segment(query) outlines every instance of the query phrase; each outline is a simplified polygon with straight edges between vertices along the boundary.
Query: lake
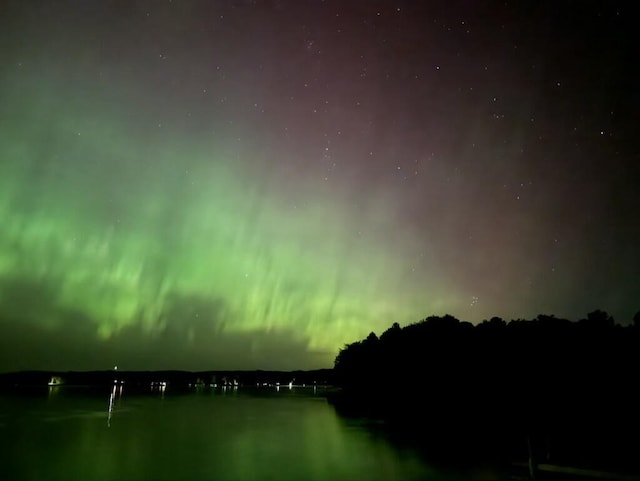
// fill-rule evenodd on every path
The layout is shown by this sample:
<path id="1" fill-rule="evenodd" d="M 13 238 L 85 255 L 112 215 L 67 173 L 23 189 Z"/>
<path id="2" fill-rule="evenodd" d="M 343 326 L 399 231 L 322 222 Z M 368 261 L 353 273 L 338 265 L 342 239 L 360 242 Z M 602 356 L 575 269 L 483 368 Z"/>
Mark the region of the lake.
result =
<path id="1" fill-rule="evenodd" d="M 0 394 L 0 472 L 2 479 L 41 480 L 107 479 L 111 480 L 168 479 L 267 480 L 389 480 L 496 479 L 501 476 L 493 469 L 442 467 L 429 462 L 419 450 L 405 443 L 397 444 L 372 422 L 340 416 L 326 400 L 324 388 L 316 387 L 203 388 L 189 392 L 172 392 L 168 387 L 146 392 L 129 392 L 124 385 L 111 388 L 89 388 L 62 386 Z"/>

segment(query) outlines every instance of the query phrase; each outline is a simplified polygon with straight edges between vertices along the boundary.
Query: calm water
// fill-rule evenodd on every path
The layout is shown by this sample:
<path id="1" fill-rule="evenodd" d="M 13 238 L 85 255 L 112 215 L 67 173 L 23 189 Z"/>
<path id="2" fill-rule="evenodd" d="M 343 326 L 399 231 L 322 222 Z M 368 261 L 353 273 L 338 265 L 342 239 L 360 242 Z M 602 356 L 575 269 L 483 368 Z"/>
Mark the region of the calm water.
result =
<path id="1" fill-rule="evenodd" d="M 479 470 L 463 472 L 431 466 L 413 448 L 395 445 L 380 432 L 361 420 L 342 418 L 324 398 L 320 389 L 308 388 L 210 389 L 189 393 L 154 392 L 133 394 L 119 388 L 102 391 L 62 386 L 36 392 L 0 395 L 0 478 L 5 479 L 129 479 L 309 480 L 408 479 L 493 479 L 495 473 Z"/>

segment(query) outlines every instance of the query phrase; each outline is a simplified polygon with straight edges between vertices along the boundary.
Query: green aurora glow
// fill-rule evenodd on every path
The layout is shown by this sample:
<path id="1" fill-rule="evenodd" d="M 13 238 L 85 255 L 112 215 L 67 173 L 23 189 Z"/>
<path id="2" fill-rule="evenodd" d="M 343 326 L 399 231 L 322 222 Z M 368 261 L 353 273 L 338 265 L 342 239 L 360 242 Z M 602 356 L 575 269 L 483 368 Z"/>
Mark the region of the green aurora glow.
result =
<path id="1" fill-rule="evenodd" d="M 0 10 L 0 369 L 105 369 L 117 363 L 123 369 L 308 369 L 330 367 L 341 346 L 389 327 L 447 313 L 474 324 L 495 315 L 507 319 L 530 318 L 544 312 L 575 320 L 594 309 L 607 310 L 619 322 L 629 322 L 638 308 L 639 289 L 637 111 L 628 87 L 634 49 L 626 47 L 626 19 L 609 6 L 602 15 L 570 7 L 576 30 L 565 30 L 563 9 L 541 9 L 535 22 L 516 4 L 451 5 L 447 2 L 247 2 L 243 1 L 181 2 L 25 2 L 8 0 Z"/>
<path id="2" fill-rule="evenodd" d="M 178 316 L 186 329 L 192 322 L 211 327 L 212 332 L 241 332 L 290 330 L 312 351 L 320 352 L 316 366 L 328 366 L 340 346 L 373 330 L 387 328 L 391 320 L 415 321 L 421 313 L 452 307 L 443 291 L 429 297 L 435 300 L 427 305 L 424 293 L 409 292 L 403 287 L 413 268 L 405 262 L 410 245 L 392 228 L 394 215 L 387 202 L 371 203 L 356 216 L 342 207 L 349 199 L 323 185 L 304 185 L 304 198 L 283 200 L 281 174 L 255 173 L 261 163 L 240 147 L 235 150 L 213 140 L 205 143 L 184 133 L 163 136 L 142 144 L 132 136 L 125 119 L 106 112 L 95 118 L 100 108 L 77 109 L 62 102 L 53 90 L 48 96 L 28 91 L 31 111 L 23 111 L 20 121 L 13 117 L 0 134 L 4 161 L 0 168 L 0 215 L 4 227 L 0 235 L 0 279 L 18 279 L 53 287 L 46 313 L 33 304 L 27 310 L 9 298 L 0 299 L 9 315 L 55 329 L 69 310 L 80 311 L 100 339 L 107 341 L 127 326 L 138 325 L 150 336 L 166 329 L 168 315 Z M 175 296 L 206 300 L 202 306 L 181 306 L 184 312 L 176 312 Z"/>

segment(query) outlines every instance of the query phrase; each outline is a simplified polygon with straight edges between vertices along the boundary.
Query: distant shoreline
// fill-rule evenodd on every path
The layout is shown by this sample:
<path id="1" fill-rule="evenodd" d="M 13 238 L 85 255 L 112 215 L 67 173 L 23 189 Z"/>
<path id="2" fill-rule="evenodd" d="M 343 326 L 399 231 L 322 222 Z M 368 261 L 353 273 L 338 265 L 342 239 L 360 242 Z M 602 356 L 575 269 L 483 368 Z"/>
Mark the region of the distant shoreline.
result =
<path id="1" fill-rule="evenodd" d="M 0 390 L 23 387 L 52 386 L 97 386 L 110 385 L 115 382 L 135 387 L 145 387 L 157 383 L 164 383 L 172 388 L 185 388 L 201 386 L 236 386 L 289 385 L 316 385 L 329 386 L 333 384 L 333 369 L 282 371 L 258 370 L 218 370 L 196 371 L 173 370 L 141 371 L 124 371 L 112 369 L 96 371 L 71 371 L 37 370 L 19 371 L 0 374 Z"/>

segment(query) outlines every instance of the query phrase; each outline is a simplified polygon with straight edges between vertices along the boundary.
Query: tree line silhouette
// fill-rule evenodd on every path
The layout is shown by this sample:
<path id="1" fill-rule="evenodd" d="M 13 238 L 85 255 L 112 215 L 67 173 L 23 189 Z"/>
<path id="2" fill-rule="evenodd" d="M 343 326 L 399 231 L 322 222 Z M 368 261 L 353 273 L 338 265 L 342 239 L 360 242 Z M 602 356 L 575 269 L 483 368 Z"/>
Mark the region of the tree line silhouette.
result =
<path id="1" fill-rule="evenodd" d="M 419 322 L 402 327 L 395 323 L 379 336 L 372 332 L 364 339 L 345 345 L 335 359 L 334 371 L 335 381 L 342 389 L 332 400 L 337 408 L 349 413 L 381 416 L 399 431 L 416 437 L 424 444 L 460 452 L 464 447 L 485 456 L 488 452 L 511 458 L 524 452 L 542 462 L 571 463 L 594 467 L 609 467 L 637 471 L 634 459 L 639 455 L 640 399 L 637 390 L 640 361 L 640 311 L 634 316 L 633 325 L 621 326 L 605 311 L 595 310 L 582 319 L 573 321 L 542 314 L 531 320 L 504 320 L 496 316 L 477 325 L 461 321 L 451 315 L 431 316 Z"/>

